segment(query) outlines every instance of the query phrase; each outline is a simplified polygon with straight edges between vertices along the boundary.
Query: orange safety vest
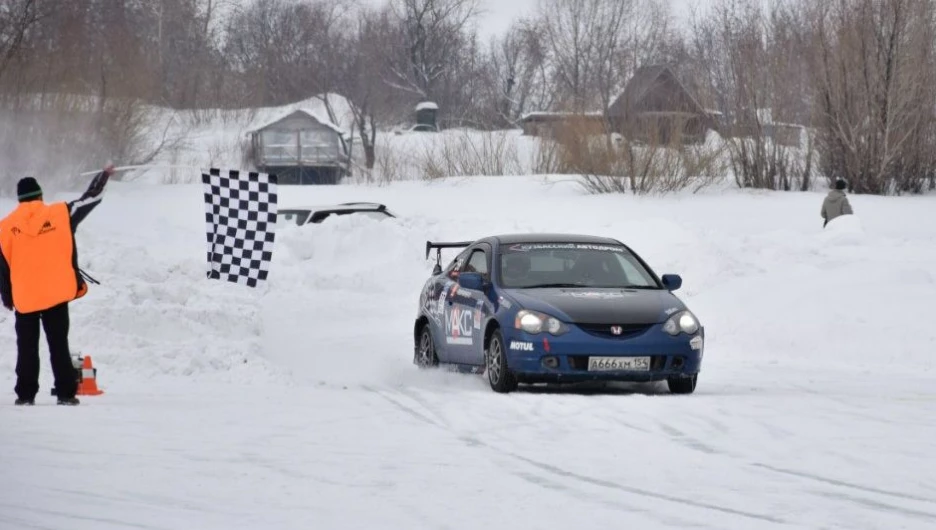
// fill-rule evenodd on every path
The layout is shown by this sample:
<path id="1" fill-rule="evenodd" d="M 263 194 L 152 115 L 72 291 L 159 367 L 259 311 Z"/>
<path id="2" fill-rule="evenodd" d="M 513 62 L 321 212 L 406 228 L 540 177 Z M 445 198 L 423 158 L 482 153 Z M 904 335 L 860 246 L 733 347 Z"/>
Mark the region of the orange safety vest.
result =
<path id="1" fill-rule="evenodd" d="M 14 308 L 21 313 L 41 311 L 84 296 L 88 288 L 79 273 L 73 233 L 67 204 L 63 202 L 46 204 L 39 200 L 20 203 L 16 209 L 0 222 L 0 247 L 9 265 Z"/>

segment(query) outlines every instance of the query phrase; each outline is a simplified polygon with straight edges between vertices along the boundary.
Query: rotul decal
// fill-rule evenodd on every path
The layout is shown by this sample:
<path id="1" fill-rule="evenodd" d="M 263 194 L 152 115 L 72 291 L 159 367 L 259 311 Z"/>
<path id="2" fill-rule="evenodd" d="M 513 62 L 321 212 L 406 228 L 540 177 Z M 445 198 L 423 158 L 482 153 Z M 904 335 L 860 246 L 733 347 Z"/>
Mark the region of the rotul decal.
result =
<path id="1" fill-rule="evenodd" d="M 473 343 L 472 334 L 472 327 L 473 311 L 456 306 L 449 312 L 446 322 L 446 342 L 449 344 L 471 345 Z"/>
<path id="2" fill-rule="evenodd" d="M 512 350 L 529 351 L 533 351 L 534 347 L 531 342 L 519 341 L 513 340 L 508 347 Z"/>

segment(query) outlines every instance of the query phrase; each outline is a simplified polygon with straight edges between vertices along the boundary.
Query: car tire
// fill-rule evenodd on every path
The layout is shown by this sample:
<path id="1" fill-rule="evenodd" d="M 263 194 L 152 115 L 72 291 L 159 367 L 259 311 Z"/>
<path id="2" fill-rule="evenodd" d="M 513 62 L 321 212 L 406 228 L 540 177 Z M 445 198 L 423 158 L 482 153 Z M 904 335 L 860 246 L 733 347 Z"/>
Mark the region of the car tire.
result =
<path id="1" fill-rule="evenodd" d="M 496 328 L 492 335 L 485 350 L 485 371 L 492 390 L 499 393 L 508 393 L 516 390 L 518 383 L 516 376 L 511 372 L 507 364 L 506 351 L 502 334 L 500 330 Z"/>
<path id="2" fill-rule="evenodd" d="M 684 378 L 671 378 L 667 379 L 668 388 L 672 394 L 690 394 L 694 392 L 696 387 L 698 374 L 695 374 L 690 377 Z"/>
<path id="3" fill-rule="evenodd" d="M 415 345 L 414 358 L 414 363 L 421 369 L 427 369 L 437 367 L 439 363 L 429 323 L 425 323 L 421 328 L 419 338 Z"/>

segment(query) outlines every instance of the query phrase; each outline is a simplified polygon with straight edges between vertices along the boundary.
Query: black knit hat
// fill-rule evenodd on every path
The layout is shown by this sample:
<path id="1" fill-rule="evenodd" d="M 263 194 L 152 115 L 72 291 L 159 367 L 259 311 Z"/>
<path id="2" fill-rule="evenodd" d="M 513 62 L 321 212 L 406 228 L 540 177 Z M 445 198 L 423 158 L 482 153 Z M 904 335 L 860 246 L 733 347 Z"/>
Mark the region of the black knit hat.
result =
<path id="1" fill-rule="evenodd" d="M 17 190 L 18 200 L 21 202 L 30 200 L 34 200 L 42 196 L 42 189 L 34 177 L 26 177 L 18 181 Z"/>
<path id="2" fill-rule="evenodd" d="M 843 179 L 837 179 L 835 183 L 835 189 L 838 190 L 842 190 L 846 189 L 847 185 L 847 182 Z"/>

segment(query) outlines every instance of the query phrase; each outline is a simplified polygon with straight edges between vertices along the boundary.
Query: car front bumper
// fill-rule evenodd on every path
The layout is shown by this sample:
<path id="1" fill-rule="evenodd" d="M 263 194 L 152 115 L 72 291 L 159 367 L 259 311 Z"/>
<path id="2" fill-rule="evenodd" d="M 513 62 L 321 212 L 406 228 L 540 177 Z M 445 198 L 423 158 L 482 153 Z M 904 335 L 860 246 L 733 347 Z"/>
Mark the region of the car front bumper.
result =
<path id="1" fill-rule="evenodd" d="M 704 328 L 693 335 L 681 334 L 675 337 L 664 332 L 661 325 L 654 325 L 640 333 L 622 337 L 608 337 L 598 336 L 575 327 L 566 334 L 559 336 L 544 334 L 531 335 L 519 330 L 505 330 L 504 336 L 508 367 L 521 382 L 564 382 L 609 381 L 645 382 L 666 380 L 670 378 L 690 377 L 700 372 L 704 348 Z M 589 360 L 595 356 L 611 359 L 630 358 L 649 358 L 639 369 L 603 370 L 589 368 Z"/>

